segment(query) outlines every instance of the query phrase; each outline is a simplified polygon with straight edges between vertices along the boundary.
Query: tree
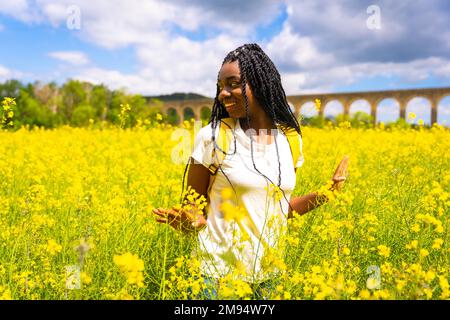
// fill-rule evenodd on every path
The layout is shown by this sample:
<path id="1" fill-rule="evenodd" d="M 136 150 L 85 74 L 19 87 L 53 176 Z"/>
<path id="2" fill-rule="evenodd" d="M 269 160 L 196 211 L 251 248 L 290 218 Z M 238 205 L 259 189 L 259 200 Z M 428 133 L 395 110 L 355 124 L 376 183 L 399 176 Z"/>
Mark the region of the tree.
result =
<path id="1" fill-rule="evenodd" d="M 25 89 L 21 89 L 19 98 L 17 103 L 18 115 L 16 118 L 16 126 L 25 125 L 36 126 L 53 127 L 60 123 L 59 122 L 57 116 L 52 113 L 47 107 L 43 105 L 36 99 Z"/>
<path id="2" fill-rule="evenodd" d="M 13 98 L 19 98 L 20 92 L 20 90 L 24 88 L 23 84 L 19 81 L 14 79 L 11 79 L 2 84 L 0 84 L 0 98 L 8 97 Z"/>
<path id="3" fill-rule="evenodd" d="M 86 126 L 89 124 L 89 120 L 91 119 L 95 119 L 96 115 L 96 109 L 89 105 L 80 105 L 75 108 L 73 112 L 70 124 L 77 126 Z"/>
<path id="4" fill-rule="evenodd" d="M 357 111 L 351 118 L 350 122 L 351 122 L 352 127 L 362 127 L 367 128 L 372 126 L 373 121 L 373 117 L 367 113 L 362 111 Z"/>
<path id="5" fill-rule="evenodd" d="M 80 81 L 76 80 L 70 80 L 65 83 L 61 89 L 62 97 L 62 106 L 61 111 L 65 117 L 68 123 L 70 122 L 75 108 L 78 106 L 87 104 L 87 94 L 83 87 L 83 85 Z"/>
<path id="6" fill-rule="evenodd" d="M 111 98 L 111 94 L 109 90 L 102 84 L 100 85 L 95 85 L 92 89 L 91 95 L 90 98 L 90 103 L 91 107 L 95 110 L 95 117 L 104 120 L 106 119 L 106 115 L 108 110 L 108 106 Z"/>

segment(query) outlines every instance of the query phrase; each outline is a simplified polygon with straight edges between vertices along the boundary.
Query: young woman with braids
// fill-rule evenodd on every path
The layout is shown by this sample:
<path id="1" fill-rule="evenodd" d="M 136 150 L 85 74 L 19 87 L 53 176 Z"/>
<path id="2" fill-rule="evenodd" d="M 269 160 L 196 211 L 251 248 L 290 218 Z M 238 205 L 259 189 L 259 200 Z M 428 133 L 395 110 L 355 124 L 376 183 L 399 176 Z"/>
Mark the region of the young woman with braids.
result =
<path id="1" fill-rule="evenodd" d="M 217 284 L 220 278 L 232 273 L 252 284 L 263 283 L 274 275 L 273 260 L 264 261 L 272 250 L 277 250 L 277 240 L 287 219 L 295 213 L 302 215 L 323 203 L 323 197 L 316 192 L 298 197 L 290 197 L 296 183 L 296 171 L 303 163 L 301 131 L 299 124 L 288 104 L 279 73 L 271 60 L 257 44 L 246 44 L 230 52 L 225 58 L 219 72 L 216 93 L 210 121 L 197 135 L 189 166 L 187 184 L 208 201 L 204 210 L 186 210 L 175 207 L 171 209 L 158 208 L 153 210 L 159 222 L 168 224 L 178 230 L 197 235 L 200 244 L 193 254 L 200 260 L 203 274 L 210 284 Z M 219 129 L 222 121 L 231 118 L 235 123 L 230 129 L 233 137 L 228 150 L 222 150 L 217 142 Z M 300 154 L 294 165 L 289 142 L 281 127 L 293 130 L 299 140 Z M 333 176 L 331 189 L 341 189 L 344 180 L 347 161 L 345 157 Z M 214 152 L 224 152 L 225 156 L 213 178 L 209 169 L 214 160 L 212 156 Z M 223 203 L 231 203 L 236 213 L 233 220 L 227 217 L 227 208 Z M 274 195 L 273 190 L 278 190 L 278 197 Z"/>

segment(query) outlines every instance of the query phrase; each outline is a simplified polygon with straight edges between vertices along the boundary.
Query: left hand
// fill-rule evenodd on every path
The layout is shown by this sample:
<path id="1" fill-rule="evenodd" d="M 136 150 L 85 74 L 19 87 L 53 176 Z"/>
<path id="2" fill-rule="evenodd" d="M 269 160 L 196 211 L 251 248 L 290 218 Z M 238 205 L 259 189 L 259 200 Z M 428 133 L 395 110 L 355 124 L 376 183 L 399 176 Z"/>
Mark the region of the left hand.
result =
<path id="1" fill-rule="evenodd" d="M 181 231 L 185 233 L 190 233 L 202 230 L 206 225 L 206 220 L 203 215 L 195 208 L 191 208 L 191 210 L 187 210 L 182 208 L 174 207 L 172 209 L 158 208 L 154 209 L 153 212 L 157 217 L 156 221 L 160 223 L 164 223 L 169 225 L 176 230 Z"/>

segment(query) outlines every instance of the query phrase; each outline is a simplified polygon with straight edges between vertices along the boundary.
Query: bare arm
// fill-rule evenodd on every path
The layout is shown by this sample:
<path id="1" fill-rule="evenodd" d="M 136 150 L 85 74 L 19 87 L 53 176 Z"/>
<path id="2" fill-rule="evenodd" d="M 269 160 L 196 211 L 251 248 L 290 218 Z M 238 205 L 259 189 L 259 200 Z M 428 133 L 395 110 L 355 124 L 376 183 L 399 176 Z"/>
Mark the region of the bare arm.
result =
<path id="1" fill-rule="evenodd" d="M 302 215 L 310 211 L 319 206 L 324 202 L 323 197 L 320 197 L 318 193 L 314 192 L 309 194 L 298 197 L 292 197 L 290 201 L 290 205 L 288 213 L 288 218 L 292 218 L 293 216 L 293 210 L 299 214 Z"/>
<path id="2" fill-rule="evenodd" d="M 188 175 L 187 185 L 194 189 L 199 195 L 203 195 L 207 199 L 207 190 L 209 185 L 210 177 L 210 172 L 206 167 L 201 164 L 196 164 L 192 158 L 190 160 L 190 164 L 189 168 Z"/>
<path id="3" fill-rule="evenodd" d="M 320 196 L 318 192 L 314 192 L 309 194 L 298 197 L 292 197 L 290 201 L 290 205 L 288 213 L 288 218 L 293 218 L 293 210 L 295 210 L 298 214 L 302 215 L 327 202 L 328 200 L 325 196 L 321 195 Z M 329 190 L 333 191 L 336 190 L 340 191 L 346 178 L 349 157 L 345 156 L 341 161 L 336 169 L 334 174 L 332 178 L 333 183 Z"/>
<path id="4" fill-rule="evenodd" d="M 162 223 L 166 223 L 177 230 L 187 234 L 196 232 L 206 226 L 206 219 L 203 212 L 198 209 L 195 203 L 191 203 L 190 209 L 188 210 L 178 207 L 174 207 L 170 209 L 160 208 L 154 209 L 153 212 L 157 217 L 156 221 Z M 201 196 L 207 199 L 207 193 L 209 184 L 210 174 L 208 169 L 202 165 L 194 163 L 194 161 L 191 157 L 188 175 L 187 186 L 193 189 Z"/>

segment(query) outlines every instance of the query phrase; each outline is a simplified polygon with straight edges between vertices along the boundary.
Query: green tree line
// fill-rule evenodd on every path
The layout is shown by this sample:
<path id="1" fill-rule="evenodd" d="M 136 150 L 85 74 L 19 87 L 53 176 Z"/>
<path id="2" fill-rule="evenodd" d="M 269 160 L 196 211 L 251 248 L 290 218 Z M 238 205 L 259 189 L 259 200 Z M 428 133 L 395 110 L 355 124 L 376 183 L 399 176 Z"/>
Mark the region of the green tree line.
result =
<path id="1" fill-rule="evenodd" d="M 155 119 L 161 108 L 162 102 L 156 99 L 152 99 L 149 104 L 142 95 L 128 93 L 123 89 L 111 90 L 102 84 L 96 85 L 86 82 L 70 79 L 60 86 L 55 83 L 43 83 L 39 82 L 24 84 L 17 80 L 8 80 L 0 84 L 0 101 L 7 97 L 14 98 L 16 103 L 13 109 L 14 115 L 14 127 L 19 128 L 23 126 L 53 128 L 61 125 L 86 126 L 93 123 L 106 122 L 116 125 L 121 123 L 120 114 L 122 105 L 130 105 L 132 110 L 127 118 L 127 126 L 134 126 L 139 121 Z"/>

